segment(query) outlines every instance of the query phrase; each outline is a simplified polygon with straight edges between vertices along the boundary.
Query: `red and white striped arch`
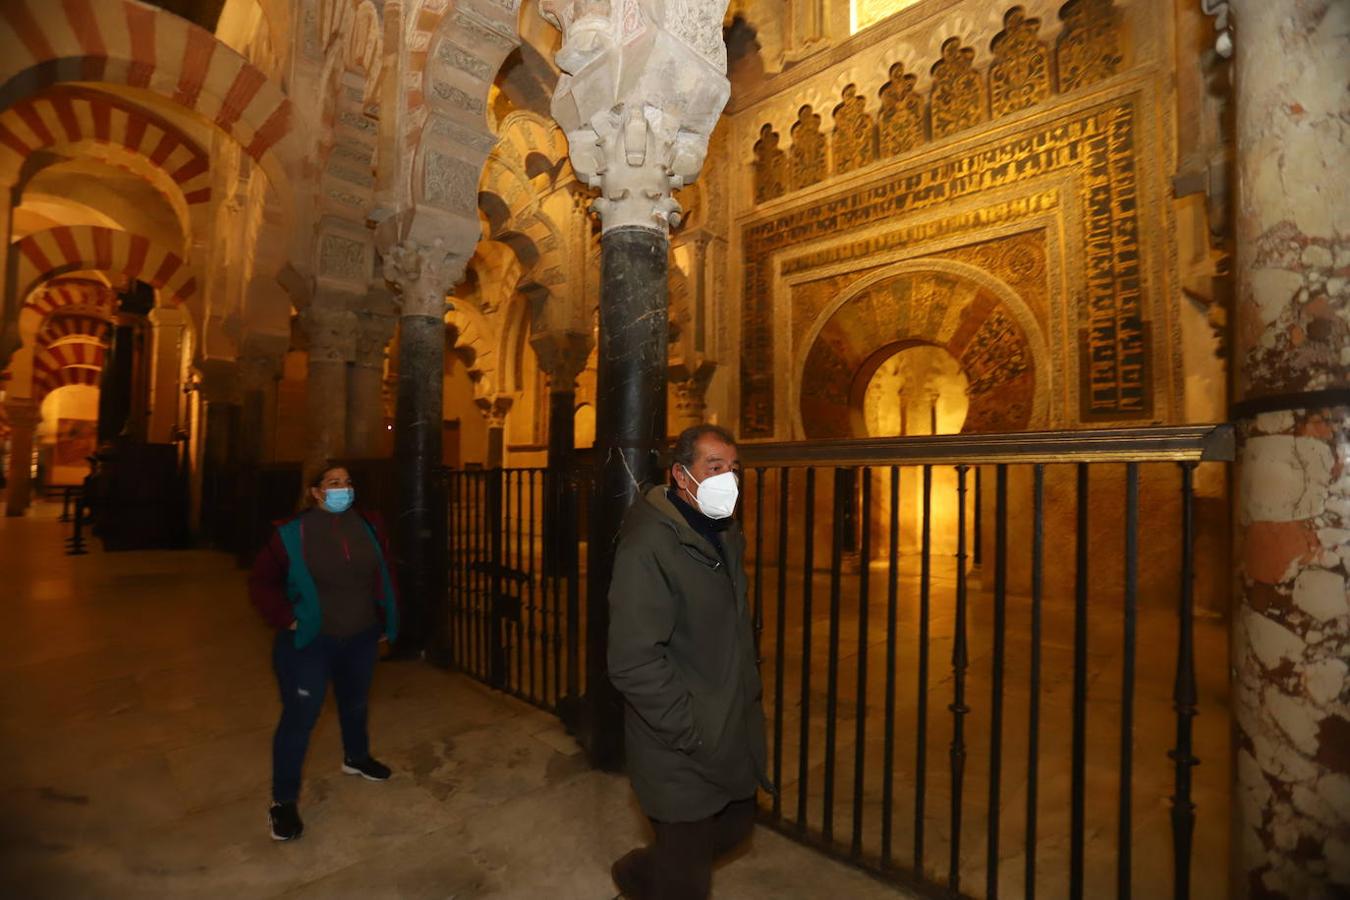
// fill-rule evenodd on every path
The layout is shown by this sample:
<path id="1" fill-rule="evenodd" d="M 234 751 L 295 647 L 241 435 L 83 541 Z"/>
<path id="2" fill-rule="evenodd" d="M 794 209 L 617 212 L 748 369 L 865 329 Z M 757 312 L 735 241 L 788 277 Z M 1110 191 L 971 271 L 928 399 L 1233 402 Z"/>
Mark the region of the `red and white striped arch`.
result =
<path id="1" fill-rule="evenodd" d="M 232 136 L 250 157 L 266 169 L 275 187 L 284 181 L 296 163 L 287 138 L 291 123 L 291 104 L 283 91 L 265 73 L 203 29 L 165 11 L 130 0 L 6 0 L 0 4 L 0 46 L 6 49 L 0 60 L 0 108 L 11 106 L 56 84 L 71 82 L 103 82 L 150 90 L 205 118 Z"/>
<path id="2" fill-rule="evenodd" d="M 116 273 L 148 283 L 160 291 L 161 303 L 176 305 L 185 302 L 196 293 L 197 285 L 189 267 L 177 253 L 156 244 L 143 236 L 97 226 L 61 226 L 30 235 L 11 246 L 10 267 L 15 273 L 16 296 L 26 298 L 47 279 L 70 272 L 86 270 Z"/>
<path id="3" fill-rule="evenodd" d="M 38 346 L 46 347 L 65 341 L 79 339 L 107 346 L 111 336 L 112 324 L 106 319 L 100 319 L 85 315 L 64 315 L 59 314 L 47 318 L 39 330 L 37 336 Z"/>
<path id="4" fill-rule="evenodd" d="M 7 183 L 16 183 L 25 159 L 42 148 L 59 150 L 81 143 L 105 144 L 144 158 L 175 184 L 186 205 L 207 204 L 210 199 L 210 157 L 203 148 L 168 120 L 115 96 L 75 86 L 63 86 L 24 100 L 0 114 L 0 177 Z"/>
<path id="5" fill-rule="evenodd" d="M 55 315 L 77 313 L 93 318 L 110 320 L 116 308 L 117 298 L 112 288 L 101 282 L 86 278 L 56 278 L 46 283 L 28 297 L 23 309 L 35 312 L 41 321 Z"/>
<path id="6" fill-rule="evenodd" d="M 60 387 L 76 384 L 97 386 L 104 363 L 106 350 L 102 345 L 86 342 L 61 344 L 42 348 L 35 354 L 32 373 L 32 397 L 39 404 L 50 393 Z"/>

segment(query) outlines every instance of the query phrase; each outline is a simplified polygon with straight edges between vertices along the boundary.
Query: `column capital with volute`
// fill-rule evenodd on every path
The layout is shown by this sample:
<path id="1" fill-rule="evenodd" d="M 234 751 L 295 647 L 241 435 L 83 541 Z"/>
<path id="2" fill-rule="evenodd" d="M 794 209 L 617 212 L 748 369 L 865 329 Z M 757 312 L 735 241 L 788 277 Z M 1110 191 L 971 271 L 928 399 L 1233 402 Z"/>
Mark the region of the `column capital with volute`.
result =
<path id="1" fill-rule="evenodd" d="M 541 0 L 540 14 L 564 34 L 555 60 L 563 71 L 552 101 L 552 113 L 567 134 L 571 161 L 579 179 L 602 192 L 594 204 L 606 232 L 621 227 L 640 227 L 665 233 L 680 222 L 680 208 L 671 191 L 695 181 L 708 151 L 708 140 L 730 95 L 722 28 L 727 0 L 661 0 L 640 4 L 583 0 Z"/>

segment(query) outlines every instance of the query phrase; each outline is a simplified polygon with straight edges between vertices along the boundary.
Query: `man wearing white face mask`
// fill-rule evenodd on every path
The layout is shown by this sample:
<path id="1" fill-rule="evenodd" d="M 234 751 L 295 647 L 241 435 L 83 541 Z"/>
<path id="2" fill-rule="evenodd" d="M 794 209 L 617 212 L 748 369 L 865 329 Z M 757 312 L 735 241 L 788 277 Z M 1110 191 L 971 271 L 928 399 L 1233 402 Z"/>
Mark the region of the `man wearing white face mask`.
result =
<path id="1" fill-rule="evenodd" d="M 757 789 L 767 788 L 763 713 L 743 564 L 745 540 L 734 514 L 739 490 L 738 455 L 734 437 L 719 426 L 700 425 L 681 433 L 674 450 L 670 484 L 651 488 L 630 510 L 621 529 L 610 592 L 608 676 L 626 700 L 626 757 L 628 771 L 642 810 L 651 820 L 656 839 L 651 846 L 634 850 L 613 864 L 612 875 L 624 898 L 631 900 L 702 900 L 710 895 L 713 862 L 747 838 L 753 826 Z"/>

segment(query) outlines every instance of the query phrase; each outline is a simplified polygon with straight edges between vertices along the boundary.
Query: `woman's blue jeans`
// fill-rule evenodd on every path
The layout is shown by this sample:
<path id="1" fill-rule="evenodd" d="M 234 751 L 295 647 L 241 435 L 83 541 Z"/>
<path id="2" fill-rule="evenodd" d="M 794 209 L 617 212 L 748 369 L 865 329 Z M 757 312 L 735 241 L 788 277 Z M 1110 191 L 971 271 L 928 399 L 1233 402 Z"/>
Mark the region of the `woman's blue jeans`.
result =
<path id="1" fill-rule="evenodd" d="M 294 647 L 295 632 L 288 630 L 278 632 L 273 649 L 273 662 L 282 704 L 282 713 L 273 739 L 273 801 L 280 803 L 292 803 L 298 801 L 302 768 L 311 733 L 322 709 L 327 684 L 331 678 L 336 699 L 345 759 L 363 761 L 369 756 L 367 717 L 369 690 L 378 656 L 379 625 L 349 638 L 336 638 L 320 634 L 304 649 Z"/>

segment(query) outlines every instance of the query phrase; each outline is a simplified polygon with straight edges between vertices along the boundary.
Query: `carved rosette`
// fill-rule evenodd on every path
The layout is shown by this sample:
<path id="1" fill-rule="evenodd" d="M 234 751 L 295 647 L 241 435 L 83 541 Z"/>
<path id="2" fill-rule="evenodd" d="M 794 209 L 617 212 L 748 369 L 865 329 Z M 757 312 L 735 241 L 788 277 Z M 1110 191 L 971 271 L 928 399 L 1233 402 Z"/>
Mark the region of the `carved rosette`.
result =
<path id="1" fill-rule="evenodd" d="M 463 276 L 467 261 L 466 256 L 450 248 L 440 239 L 424 242 L 409 239 L 391 246 L 383 252 L 383 272 L 386 280 L 397 287 L 400 295 L 396 302 L 401 316 L 424 316 L 442 318 L 451 307 L 446 298 L 447 294 Z"/>
<path id="2" fill-rule="evenodd" d="M 563 33 L 563 43 L 555 59 L 564 71 L 554 95 L 551 111 L 567 134 L 572 164 L 580 179 L 601 192 L 594 204 L 606 231 L 620 227 L 639 227 L 665 232 L 680 222 L 680 209 L 671 192 L 695 180 L 707 153 L 709 137 L 730 95 L 721 30 L 727 0 L 663 0 L 642 4 L 634 0 L 542 0 L 541 15 Z"/>

